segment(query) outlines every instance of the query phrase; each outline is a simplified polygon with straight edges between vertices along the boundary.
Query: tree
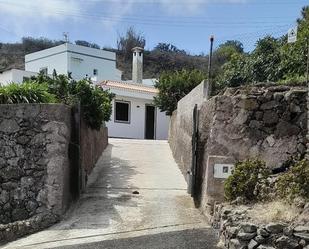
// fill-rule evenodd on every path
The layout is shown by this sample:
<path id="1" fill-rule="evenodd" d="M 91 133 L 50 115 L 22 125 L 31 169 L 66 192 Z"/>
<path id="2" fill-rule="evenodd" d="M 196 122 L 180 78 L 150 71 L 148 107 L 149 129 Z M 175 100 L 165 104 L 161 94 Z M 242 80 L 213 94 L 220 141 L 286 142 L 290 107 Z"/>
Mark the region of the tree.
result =
<path id="1" fill-rule="evenodd" d="M 254 82 L 267 82 L 271 81 L 275 82 L 282 78 L 282 72 L 278 69 L 281 61 L 280 49 L 281 45 L 278 40 L 270 36 L 266 36 L 265 38 L 258 40 L 255 50 L 252 53 L 252 70 L 253 68 L 252 75 Z"/>
<path id="2" fill-rule="evenodd" d="M 186 95 L 194 88 L 199 84 L 205 79 L 205 75 L 203 72 L 196 70 L 186 70 L 184 69 L 180 71 L 168 72 L 162 73 L 157 81 L 156 80 L 155 86 L 159 91 L 158 95 L 154 99 L 155 104 L 161 111 L 165 111 L 168 115 L 172 115 L 172 113 L 177 107 L 177 102 Z"/>
<path id="3" fill-rule="evenodd" d="M 59 45 L 65 43 L 62 41 L 55 41 L 45 38 L 37 38 L 27 37 L 23 37 L 22 40 L 22 44 L 23 50 L 26 54 L 42 50 Z"/>
<path id="4" fill-rule="evenodd" d="M 119 36 L 117 43 L 118 50 L 123 54 L 126 61 L 132 58 L 132 49 L 135 47 L 139 47 L 144 48 L 146 43 L 144 35 L 141 33 L 136 32 L 133 27 L 130 27 L 126 32 L 126 34 L 122 36 Z"/>
<path id="5" fill-rule="evenodd" d="M 91 43 L 83 40 L 76 40 L 75 43 L 77 45 L 88 47 L 93 48 L 100 49 L 100 46 L 99 45 L 95 43 Z"/>
<path id="6" fill-rule="evenodd" d="M 252 68 L 250 58 L 250 56 L 245 54 L 240 54 L 234 53 L 231 57 L 230 61 L 229 61 L 222 66 L 222 74 L 220 74 L 217 78 L 216 84 L 218 84 L 214 87 L 218 90 L 228 86 L 229 87 L 234 87 L 242 85 L 248 83 L 252 80 L 251 75 Z"/>
<path id="7" fill-rule="evenodd" d="M 185 50 L 178 49 L 175 45 L 168 43 L 158 43 L 153 50 L 156 51 L 172 53 L 178 53 L 186 55 L 187 53 L 186 54 Z"/>
<path id="8" fill-rule="evenodd" d="M 296 79 L 303 77 L 305 79 L 306 66 L 307 54 L 307 39 L 309 39 L 309 6 L 302 8 L 301 17 L 297 20 L 298 24 L 298 33 L 297 42 L 293 44 L 288 44 L 286 35 L 284 38 L 285 42 L 281 49 L 281 53 L 282 57 L 281 60 L 280 67 L 283 72 L 283 79 L 286 80 L 293 81 Z"/>

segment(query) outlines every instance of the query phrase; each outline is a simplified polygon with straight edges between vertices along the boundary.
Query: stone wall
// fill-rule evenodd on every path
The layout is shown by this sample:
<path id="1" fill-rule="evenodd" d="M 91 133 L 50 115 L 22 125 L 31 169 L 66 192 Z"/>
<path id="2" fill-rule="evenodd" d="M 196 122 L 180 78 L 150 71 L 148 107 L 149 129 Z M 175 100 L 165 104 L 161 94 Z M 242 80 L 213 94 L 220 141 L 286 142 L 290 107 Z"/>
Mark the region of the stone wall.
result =
<path id="1" fill-rule="evenodd" d="M 308 223 L 300 222 L 293 222 L 289 223 L 281 222 L 271 222 L 264 224 L 259 224 L 248 215 L 248 211 L 255 207 L 243 206 L 225 206 L 221 204 L 215 206 L 212 222 L 213 227 L 218 230 L 218 232 L 220 239 L 221 248 L 234 249 L 303 249 L 309 249 L 309 228 Z M 300 216 L 305 215 L 308 221 L 309 203 L 303 207 L 302 213 Z"/>
<path id="2" fill-rule="evenodd" d="M 107 131 L 105 127 L 99 131 L 93 130 L 87 127 L 84 121 L 80 120 L 80 115 L 70 107 L 62 104 L 20 104 L 16 105 L 0 105 L 0 241 L 6 241 L 44 228 L 58 221 L 69 206 L 73 198 L 78 196 L 83 187 L 82 171 L 85 177 L 90 173 L 92 168 L 107 145 Z"/>
<path id="3" fill-rule="evenodd" d="M 306 151 L 307 116 L 306 107 L 306 89 L 302 88 L 281 86 L 265 86 L 261 85 L 257 87 L 251 87 L 227 89 L 225 93 L 214 97 L 199 104 L 199 120 L 198 162 L 199 176 L 198 187 L 200 191 L 197 198 L 203 209 L 211 211 L 213 203 L 224 199 L 223 186 L 225 178 L 214 178 L 215 164 L 231 164 L 248 158 L 257 157 L 265 161 L 268 167 L 273 169 L 279 167 L 292 156 L 300 158 L 304 156 Z M 180 162 L 180 167 L 183 171 L 190 170 L 191 164 L 191 139 L 188 134 L 192 134 L 192 122 L 188 121 L 190 114 L 192 119 L 192 113 L 184 112 L 180 109 L 172 115 L 169 141 L 177 162 Z M 186 96 L 181 105 L 185 106 L 186 99 L 193 99 Z M 188 102 L 189 109 L 195 103 Z"/>
<path id="4" fill-rule="evenodd" d="M 53 216 L 53 223 L 65 211 L 70 201 L 69 191 L 70 187 L 69 176 L 70 173 L 68 151 L 70 139 L 71 119 L 71 110 L 68 106 L 55 104 L 51 105 L 46 104 L 42 105 L 37 105 L 25 104 L 23 105 L 0 105 L 0 192 L 0 224 L 10 224 L 22 220 L 26 220 L 34 216 L 49 213 Z"/>
<path id="5" fill-rule="evenodd" d="M 80 162 L 83 170 L 82 175 L 82 188 L 84 189 L 87 183 L 87 177 L 91 172 L 102 153 L 108 144 L 108 132 L 107 127 L 103 126 L 100 130 L 95 130 L 88 127 L 84 120 L 81 118 L 80 135 Z"/>

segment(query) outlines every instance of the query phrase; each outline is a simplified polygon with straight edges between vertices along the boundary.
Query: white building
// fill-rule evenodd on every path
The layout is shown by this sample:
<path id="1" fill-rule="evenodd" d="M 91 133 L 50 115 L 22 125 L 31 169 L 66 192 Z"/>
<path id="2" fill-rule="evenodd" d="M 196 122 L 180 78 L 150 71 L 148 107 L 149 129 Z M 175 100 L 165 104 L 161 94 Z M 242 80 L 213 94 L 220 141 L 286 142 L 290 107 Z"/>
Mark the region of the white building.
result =
<path id="1" fill-rule="evenodd" d="M 121 80 L 121 71 L 116 68 L 116 54 L 113 52 L 92 48 L 66 43 L 61 45 L 29 54 L 25 56 L 25 71 L 14 69 L 0 73 L 0 83 L 5 84 L 12 82 L 22 83 L 25 76 L 27 78 L 35 75 L 40 72 L 45 72 L 43 73 L 51 75 L 55 69 L 58 74 L 66 74 L 71 73 L 72 79 L 79 80 L 89 76 L 94 81 L 99 82 L 106 79 L 113 80 Z"/>
<path id="2" fill-rule="evenodd" d="M 16 69 L 12 69 L 2 72 L 0 72 L 0 83 L 1 85 L 5 85 L 10 83 L 13 82 L 20 83 L 27 80 L 28 79 L 32 76 L 35 76 L 39 73 L 32 72 Z"/>
<path id="3" fill-rule="evenodd" d="M 143 57 L 143 50 L 140 48 L 135 48 L 133 51 L 132 79 L 136 81 L 135 83 L 126 81 L 113 81 L 107 80 L 100 83 L 101 87 L 106 90 L 108 89 L 116 95 L 113 101 L 113 112 L 110 120 L 107 124 L 110 137 L 143 139 L 153 139 L 164 140 L 168 138 L 169 117 L 164 112 L 160 112 L 158 108 L 154 106 L 153 97 L 157 95 L 158 91 L 154 86 L 149 84 L 154 80 L 143 80 L 142 77 L 143 63 L 142 65 Z M 142 83 L 145 81 L 146 84 Z"/>
<path id="4" fill-rule="evenodd" d="M 41 72 L 52 76 L 54 69 L 59 74 L 66 74 L 70 73 L 73 79 L 78 80 L 89 77 L 104 89 L 110 89 L 116 96 L 113 102 L 113 112 L 111 117 L 111 121 L 107 123 L 109 130 L 109 136 L 123 138 L 148 139 L 167 139 L 168 135 L 169 117 L 154 106 L 153 99 L 159 91 L 154 87 L 155 79 L 143 79 L 143 48 L 133 48 L 133 55 L 132 81 L 121 81 L 121 71 L 116 68 L 116 54 L 112 52 L 70 44 L 66 43 L 55 47 L 29 54 L 25 56 L 25 71 L 13 69 L 0 73 L 0 84 L 6 84 L 13 82 L 20 83 L 31 77 L 36 75 Z"/>

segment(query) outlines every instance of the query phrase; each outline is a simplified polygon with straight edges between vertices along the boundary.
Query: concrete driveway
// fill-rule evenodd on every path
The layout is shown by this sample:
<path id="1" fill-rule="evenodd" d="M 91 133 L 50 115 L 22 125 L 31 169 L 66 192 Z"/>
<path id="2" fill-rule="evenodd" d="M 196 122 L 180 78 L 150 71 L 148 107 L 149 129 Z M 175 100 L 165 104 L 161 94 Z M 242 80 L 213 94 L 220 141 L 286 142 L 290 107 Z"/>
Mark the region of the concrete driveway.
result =
<path id="1" fill-rule="evenodd" d="M 110 144 L 102 156 L 89 179 L 87 189 L 80 199 L 68 212 L 64 220 L 48 229 L 8 244 L 3 248 L 119 248 L 142 248 L 205 248 L 210 249 L 215 248 L 216 240 L 215 234 L 199 211 L 194 208 L 193 201 L 186 192 L 186 183 L 171 154 L 168 143 L 163 141 L 109 139 Z"/>

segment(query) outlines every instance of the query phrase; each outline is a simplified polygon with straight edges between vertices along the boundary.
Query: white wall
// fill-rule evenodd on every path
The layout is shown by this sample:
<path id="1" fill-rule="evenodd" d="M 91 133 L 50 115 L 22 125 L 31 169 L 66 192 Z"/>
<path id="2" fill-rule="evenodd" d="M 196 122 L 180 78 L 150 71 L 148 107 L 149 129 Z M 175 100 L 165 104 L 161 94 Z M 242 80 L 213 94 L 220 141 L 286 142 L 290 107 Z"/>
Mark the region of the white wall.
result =
<path id="1" fill-rule="evenodd" d="M 13 70 L 9 70 L 2 73 L 0 73 L 0 84 L 2 85 L 6 85 L 13 82 L 16 83 L 22 83 L 25 76 L 26 77 L 30 78 L 32 76 L 38 75 L 37 74 L 37 73 L 26 71 L 15 69 L 11 69 Z"/>
<path id="2" fill-rule="evenodd" d="M 58 74 L 67 74 L 68 70 L 67 61 L 68 63 L 68 56 L 64 49 L 66 48 L 62 45 L 53 48 L 44 50 L 31 54 L 25 56 L 25 70 L 27 71 L 31 71 L 39 73 L 41 69 L 42 68 L 47 67 L 48 69 L 48 74 L 52 74 L 54 69 L 55 69 Z"/>
<path id="3" fill-rule="evenodd" d="M 161 140 L 167 140 L 168 138 L 168 131 L 170 119 L 171 118 L 164 113 L 166 112 L 162 112 L 157 108 L 156 107 L 157 111 L 156 134 L 156 139 Z"/>
<path id="4" fill-rule="evenodd" d="M 116 67 L 116 54 L 112 52 L 70 44 L 63 44 L 58 46 L 48 49 L 29 54 L 25 56 L 25 67 L 26 71 L 30 71 L 39 72 L 41 68 L 48 67 L 48 74 L 52 74 L 54 69 L 56 70 L 58 74 L 67 74 L 68 72 L 72 72 L 72 77 L 77 80 L 85 78 L 86 76 L 93 77 L 93 70 L 98 69 L 97 81 L 108 80 L 121 80 L 121 73 Z"/>
<path id="5" fill-rule="evenodd" d="M 152 99 L 141 99 L 132 97 L 128 97 L 117 95 L 113 102 L 113 110 L 112 114 L 111 119 L 107 124 L 109 136 L 112 137 L 128 138 L 143 139 L 145 138 L 145 104 L 153 104 Z M 115 100 L 127 101 L 130 102 L 130 123 L 120 123 L 114 122 L 115 116 Z M 169 118 L 162 113 L 156 108 L 157 119 L 156 120 L 156 139 L 165 140 L 168 136 L 168 130 Z"/>
<path id="6" fill-rule="evenodd" d="M 93 77 L 93 69 L 97 69 L 98 73 L 97 77 L 97 81 L 108 80 L 121 80 L 121 76 L 120 76 L 118 71 L 116 68 L 116 61 L 111 61 L 83 55 L 72 53 L 68 53 L 69 63 L 69 67 L 68 71 L 72 72 L 72 75 L 73 79 L 82 79 L 86 77 L 86 75 L 89 77 Z"/>

